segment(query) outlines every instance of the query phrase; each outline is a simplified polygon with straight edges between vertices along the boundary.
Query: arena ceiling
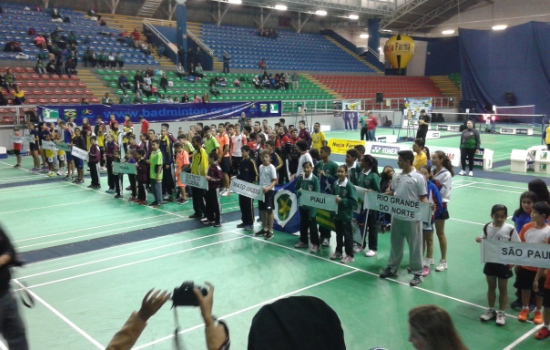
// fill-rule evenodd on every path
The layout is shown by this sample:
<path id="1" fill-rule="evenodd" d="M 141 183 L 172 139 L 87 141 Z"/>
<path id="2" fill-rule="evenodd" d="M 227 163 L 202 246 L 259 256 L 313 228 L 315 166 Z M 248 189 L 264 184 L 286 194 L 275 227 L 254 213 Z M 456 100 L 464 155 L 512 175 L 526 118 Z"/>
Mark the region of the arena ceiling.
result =
<path id="1" fill-rule="evenodd" d="M 332 22 L 348 18 L 351 13 L 359 16 L 359 25 L 364 25 L 369 18 L 381 18 L 381 29 L 388 31 L 412 34 L 416 33 L 420 34 L 429 32 L 434 27 L 446 21 L 458 13 L 466 10 L 479 3 L 485 3 L 492 2 L 492 0 L 242 0 L 243 5 L 275 10 L 275 5 L 285 5 L 289 11 L 313 16 L 317 10 L 324 10 L 328 12 L 327 19 Z M 231 0 L 213 0 L 222 3 L 231 3 Z"/>

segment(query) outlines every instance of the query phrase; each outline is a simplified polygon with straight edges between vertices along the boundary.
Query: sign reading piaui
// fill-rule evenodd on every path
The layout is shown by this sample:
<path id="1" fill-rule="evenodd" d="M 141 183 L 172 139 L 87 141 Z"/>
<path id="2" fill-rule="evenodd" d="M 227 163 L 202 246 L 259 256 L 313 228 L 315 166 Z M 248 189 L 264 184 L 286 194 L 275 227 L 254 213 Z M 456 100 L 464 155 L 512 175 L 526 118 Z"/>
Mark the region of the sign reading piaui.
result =
<path id="1" fill-rule="evenodd" d="M 137 169 L 135 164 L 131 163 L 130 163 L 113 162 L 113 171 L 114 173 L 125 174 L 131 174 L 136 175 L 137 173 Z"/>
<path id="2" fill-rule="evenodd" d="M 542 244 L 535 244 L 516 242 L 492 240 L 482 240 L 481 253 L 481 258 L 483 262 L 489 262 L 505 264 L 531 266 L 535 267 L 550 268 L 550 245 Z"/>
<path id="3" fill-rule="evenodd" d="M 204 176 L 196 175 L 184 172 L 181 173 L 182 177 L 182 182 L 187 185 L 189 186 L 207 190 L 208 188 L 208 182 Z"/>
<path id="4" fill-rule="evenodd" d="M 431 218 L 431 209 L 428 203 L 417 201 L 404 199 L 393 196 L 383 194 L 376 192 L 366 192 L 365 197 L 365 208 L 376 210 L 396 216 L 403 220 L 410 221 L 417 221 L 430 222 Z"/>
<path id="5" fill-rule="evenodd" d="M 328 211 L 337 212 L 338 208 L 338 204 L 336 202 L 336 195 L 325 194 L 323 193 L 304 190 L 301 190 L 300 201 L 300 205 L 326 210 Z"/>
<path id="6" fill-rule="evenodd" d="M 236 193 L 252 199 L 263 201 L 265 196 L 263 192 L 262 186 L 257 185 L 241 180 L 235 178 L 231 180 L 230 190 Z"/>

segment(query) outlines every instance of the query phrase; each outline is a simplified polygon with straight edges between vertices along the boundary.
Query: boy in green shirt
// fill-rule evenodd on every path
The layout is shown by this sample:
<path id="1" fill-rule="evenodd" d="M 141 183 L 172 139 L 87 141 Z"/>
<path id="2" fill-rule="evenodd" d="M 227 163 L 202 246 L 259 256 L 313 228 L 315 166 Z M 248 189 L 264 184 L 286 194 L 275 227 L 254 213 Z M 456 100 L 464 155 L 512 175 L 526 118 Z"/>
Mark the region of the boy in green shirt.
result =
<path id="1" fill-rule="evenodd" d="M 162 154 L 160 150 L 160 141 L 158 140 L 151 141 L 152 152 L 149 158 L 150 170 L 150 177 L 152 190 L 155 198 L 155 200 L 149 205 L 153 206 L 157 206 L 161 205 L 162 197 L 162 188 L 163 166 L 163 159 Z"/>
<path id="2" fill-rule="evenodd" d="M 205 126 L 203 130 L 204 132 L 204 147 L 207 154 L 209 154 L 213 151 L 216 150 L 217 153 L 220 154 L 220 146 L 218 140 L 211 134 L 212 132 L 211 128 L 209 126 Z"/>
<path id="3" fill-rule="evenodd" d="M 330 184 L 336 179 L 338 166 L 336 162 L 330 160 L 331 150 L 330 146 L 324 146 L 320 148 L 320 161 L 316 163 L 314 171 L 314 175 L 318 177 L 320 181 L 323 181 L 321 188 L 324 192 L 330 193 Z M 320 239 L 321 239 L 323 247 L 327 247 L 330 245 L 331 231 L 329 228 L 323 226 L 319 226 Z M 320 216 L 324 212 L 327 218 L 330 212 L 326 211 L 317 211 Z M 328 179 L 322 179 L 323 176 Z"/>
<path id="4" fill-rule="evenodd" d="M 300 205 L 299 209 L 300 213 L 300 242 L 294 246 L 297 248 L 308 248 L 308 231 L 309 229 L 310 239 L 312 244 L 311 253 L 317 253 L 319 248 L 319 237 L 316 220 L 317 210 L 318 209 Z M 315 192 L 320 192 L 320 183 L 318 178 L 312 173 L 313 169 L 311 162 L 307 161 L 303 162 L 303 174 L 298 178 L 295 189 L 296 196 L 300 199 L 303 190 Z"/>

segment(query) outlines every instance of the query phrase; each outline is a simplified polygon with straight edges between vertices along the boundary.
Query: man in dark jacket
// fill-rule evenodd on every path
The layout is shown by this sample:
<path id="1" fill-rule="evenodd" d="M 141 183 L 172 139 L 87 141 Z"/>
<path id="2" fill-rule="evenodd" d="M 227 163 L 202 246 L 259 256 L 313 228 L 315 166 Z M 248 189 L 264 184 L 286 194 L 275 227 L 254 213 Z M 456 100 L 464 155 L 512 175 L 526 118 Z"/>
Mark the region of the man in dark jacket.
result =
<path id="1" fill-rule="evenodd" d="M 18 311 L 18 303 L 10 289 L 10 283 L 11 277 L 10 268 L 16 261 L 15 251 L 9 239 L 1 226 L 0 228 L 0 332 L 6 341 L 9 349 L 14 350 L 25 350 L 29 349 L 25 328 Z"/>

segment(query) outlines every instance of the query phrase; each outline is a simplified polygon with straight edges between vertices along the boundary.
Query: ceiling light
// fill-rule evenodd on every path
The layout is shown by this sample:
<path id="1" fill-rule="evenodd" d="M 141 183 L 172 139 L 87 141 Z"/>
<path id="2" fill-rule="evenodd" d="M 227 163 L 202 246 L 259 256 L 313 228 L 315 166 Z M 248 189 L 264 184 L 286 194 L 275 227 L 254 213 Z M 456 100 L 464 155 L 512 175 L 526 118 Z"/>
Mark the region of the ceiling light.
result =
<path id="1" fill-rule="evenodd" d="M 380 31 L 385 32 L 390 32 L 391 34 L 392 30 L 384 29 L 383 29 Z"/>
<path id="2" fill-rule="evenodd" d="M 363 34 L 360 34 L 360 38 L 365 39 L 369 38 L 369 34 L 365 33 L 361 33 Z"/>
<path id="3" fill-rule="evenodd" d="M 287 6 L 280 4 L 278 4 L 273 7 L 277 10 L 285 11 L 287 10 Z"/>
<path id="4" fill-rule="evenodd" d="M 350 14 L 348 17 L 349 19 L 354 20 L 358 20 L 359 18 L 359 16 L 355 14 Z"/>
<path id="5" fill-rule="evenodd" d="M 233 4 L 242 4 L 242 0 L 227 0 L 228 3 Z"/>
<path id="6" fill-rule="evenodd" d="M 441 32 L 443 33 L 442 34 L 446 35 L 450 35 L 455 33 L 455 30 L 445 30 Z"/>
<path id="7" fill-rule="evenodd" d="M 322 16 L 326 16 L 327 14 L 328 13 L 324 10 L 318 10 L 314 13 L 317 15 Z"/>
<path id="8" fill-rule="evenodd" d="M 496 25 L 491 28 L 494 30 L 503 30 L 507 28 L 507 25 Z"/>

